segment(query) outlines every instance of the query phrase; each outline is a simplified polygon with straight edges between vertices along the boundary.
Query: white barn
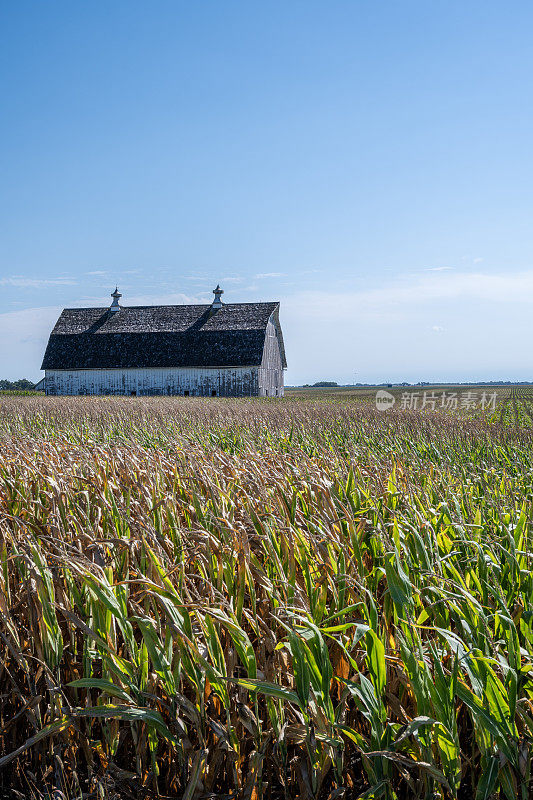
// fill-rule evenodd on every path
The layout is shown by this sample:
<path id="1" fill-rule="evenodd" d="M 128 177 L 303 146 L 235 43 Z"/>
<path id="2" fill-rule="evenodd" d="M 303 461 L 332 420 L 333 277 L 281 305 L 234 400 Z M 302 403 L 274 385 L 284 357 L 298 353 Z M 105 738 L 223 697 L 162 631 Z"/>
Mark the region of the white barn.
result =
<path id="1" fill-rule="evenodd" d="M 212 305 L 144 306 L 126 307 L 119 304 L 120 294 L 117 289 L 112 293 L 113 301 L 109 308 L 84 308 L 64 309 L 50 335 L 42 366 L 45 371 L 44 386 L 47 395 L 118 395 L 283 396 L 286 362 L 278 302 L 225 304 L 221 301 L 222 290 L 217 286 Z"/>

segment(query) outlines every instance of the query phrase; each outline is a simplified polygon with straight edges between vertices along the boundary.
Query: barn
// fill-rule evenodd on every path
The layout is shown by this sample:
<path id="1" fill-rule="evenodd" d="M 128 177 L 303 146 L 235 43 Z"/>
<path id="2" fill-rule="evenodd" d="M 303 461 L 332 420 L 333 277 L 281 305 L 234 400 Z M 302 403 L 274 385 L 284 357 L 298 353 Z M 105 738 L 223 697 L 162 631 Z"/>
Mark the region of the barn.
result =
<path id="1" fill-rule="evenodd" d="M 122 295 L 115 289 L 111 306 L 107 308 L 68 308 L 63 310 L 49 338 L 42 365 L 46 395 L 92 395 L 283 396 L 286 360 L 277 302 L 227 304 L 222 302 L 223 289 L 216 287 L 212 304 L 196 305 L 123 306 L 119 302 Z"/>

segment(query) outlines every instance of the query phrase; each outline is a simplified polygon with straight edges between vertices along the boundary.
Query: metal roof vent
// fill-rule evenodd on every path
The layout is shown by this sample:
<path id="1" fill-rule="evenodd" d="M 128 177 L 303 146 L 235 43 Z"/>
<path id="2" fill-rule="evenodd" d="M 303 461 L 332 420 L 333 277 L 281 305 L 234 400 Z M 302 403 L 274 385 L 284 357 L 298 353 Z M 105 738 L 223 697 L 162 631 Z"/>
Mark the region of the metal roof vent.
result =
<path id="1" fill-rule="evenodd" d="M 223 304 L 221 300 L 221 296 L 224 292 L 217 283 L 217 287 L 212 291 L 215 296 L 211 307 L 213 310 L 222 308 Z"/>
<path id="2" fill-rule="evenodd" d="M 112 303 L 109 309 L 110 312 L 118 312 L 120 309 L 119 302 L 118 302 L 122 295 L 118 290 L 118 287 L 116 287 L 114 292 L 110 294 L 113 299 Z"/>

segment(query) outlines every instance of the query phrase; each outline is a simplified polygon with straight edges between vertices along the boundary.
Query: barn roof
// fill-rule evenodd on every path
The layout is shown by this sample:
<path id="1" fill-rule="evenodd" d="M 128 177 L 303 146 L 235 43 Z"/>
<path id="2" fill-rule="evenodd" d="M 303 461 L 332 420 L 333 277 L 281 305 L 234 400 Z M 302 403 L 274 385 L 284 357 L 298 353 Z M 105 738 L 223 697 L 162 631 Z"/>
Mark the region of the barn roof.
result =
<path id="1" fill-rule="evenodd" d="M 279 302 L 255 303 L 224 304 L 217 311 L 210 305 L 187 305 L 120 307 L 119 311 L 111 312 L 106 308 L 76 308 L 64 309 L 51 333 L 41 369 L 79 369 L 157 367 L 216 367 L 261 365 L 267 324 L 273 313 L 281 345 L 283 364 L 286 365 L 281 332 L 278 319 Z"/>

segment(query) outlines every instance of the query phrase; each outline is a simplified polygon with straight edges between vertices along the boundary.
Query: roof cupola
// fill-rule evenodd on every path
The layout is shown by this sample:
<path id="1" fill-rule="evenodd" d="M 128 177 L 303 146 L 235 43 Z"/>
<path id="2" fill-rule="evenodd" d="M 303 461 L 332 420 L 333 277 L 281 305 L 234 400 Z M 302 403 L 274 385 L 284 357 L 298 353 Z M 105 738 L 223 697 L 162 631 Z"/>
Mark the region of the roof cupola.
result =
<path id="1" fill-rule="evenodd" d="M 223 304 L 221 297 L 222 293 L 223 295 L 223 291 L 220 287 L 218 283 L 217 286 L 213 291 L 215 297 L 212 304 L 212 309 L 218 309 L 222 308 Z"/>
<path id="2" fill-rule="evenodd" d="M 109 309 L 110 312 L 118 312 L 120 309 L 119 300 L 123 295 L 118 291 L 118 287 L 116 287 L 115 290 L 111 295 L 113 299 L 112 303 Z"/>

